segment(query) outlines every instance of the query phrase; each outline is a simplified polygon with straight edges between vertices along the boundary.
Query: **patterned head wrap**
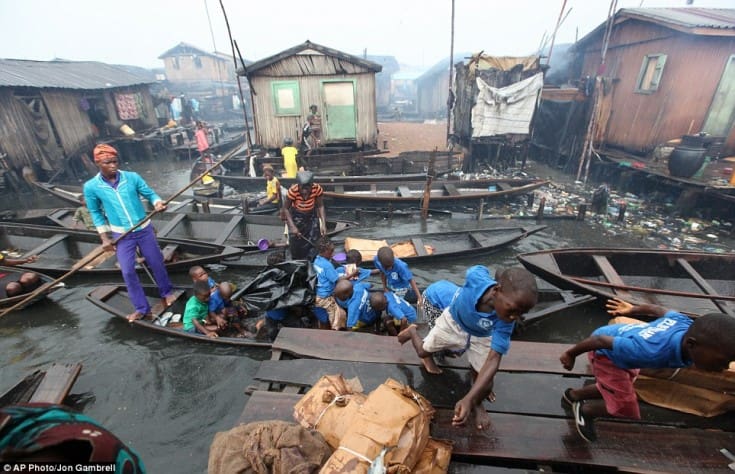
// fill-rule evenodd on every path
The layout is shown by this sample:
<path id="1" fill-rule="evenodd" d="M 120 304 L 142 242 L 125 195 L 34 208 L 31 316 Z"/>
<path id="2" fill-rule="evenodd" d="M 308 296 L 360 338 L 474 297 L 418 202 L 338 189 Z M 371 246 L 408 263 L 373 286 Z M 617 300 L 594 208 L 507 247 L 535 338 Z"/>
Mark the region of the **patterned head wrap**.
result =
<path id="1" fill-rule="evenodd" d="M 22 405 L 8 406 L 0 409 L 0 458 L 4 461 L 23 460 L 26 456 L 74 441 L 78 445 L 86 445 L 89 449 L 80 448 L 74 449 L 65 448 L 65 455 L 77 462 L 114 463 L 116 468 L 114 472 L 124 474 L 144 474 L 146 470 L 139 456 L 114 435 L 87 416 L 73 412 L 63 406 L 41 403 L 31 403 Z"/>
<path id="2" fill-rule="evenodd" d="M 114 158 L 118 158 L 118 153 L 116 149 L 110 145 L 106 144 L 100 144 L 95 147 L 93 153 L 95 163 L 98 163 L 106 159 Z"/>

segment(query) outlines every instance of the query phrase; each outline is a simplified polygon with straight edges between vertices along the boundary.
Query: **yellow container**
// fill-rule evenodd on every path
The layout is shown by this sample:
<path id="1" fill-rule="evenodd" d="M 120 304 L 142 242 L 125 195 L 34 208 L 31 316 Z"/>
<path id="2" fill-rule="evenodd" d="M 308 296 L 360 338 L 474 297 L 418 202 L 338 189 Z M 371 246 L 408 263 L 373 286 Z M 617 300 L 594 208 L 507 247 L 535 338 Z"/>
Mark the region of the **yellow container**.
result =
<path id="1" fill-rule="evenodd" d="M 133 129 L 126 124 L 124 124 L 120 127 L 120 131 L 126 136 L 131 136 L 135 135 L 135 133 Z"/>

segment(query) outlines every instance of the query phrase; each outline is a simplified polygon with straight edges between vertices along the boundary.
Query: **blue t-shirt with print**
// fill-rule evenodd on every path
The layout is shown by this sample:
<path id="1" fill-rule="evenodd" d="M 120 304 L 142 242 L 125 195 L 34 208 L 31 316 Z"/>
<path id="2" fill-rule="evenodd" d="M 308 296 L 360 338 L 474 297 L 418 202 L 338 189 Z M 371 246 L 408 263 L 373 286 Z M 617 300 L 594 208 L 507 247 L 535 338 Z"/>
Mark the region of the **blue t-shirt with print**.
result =
<path id="1" fill-rule="evenodd" d="M 219 313 L 223 311 L 225 307 L 225 303 L 223 299 L 220 294 L 219 289 L 218 289 L 211 293 L 210 298 L 208 303 L 209 313 Z"/>
<path id="2" fill-rule="evenodd" d="M 424 292 L 424 296 L 429 303 L 438 309 L 443 310 L 450 306 L 455 296 L 460 287 L 451 281 L 445 280 L 440 280 L 428 286 Z"/>
<path id="3" fill-rule="evenodd" d="M 412 305 L 397 295 L 389 291 L 384 293 L 387 301 L 387 306 L 386 310 L 388 314 L 395 319 L 399 319 L 400 320 L 405 319 L 410 323 L 416 322 L 416 312 Z"/>
<path id="4" fill-rule="evenodd" d="M 358 274 L 356 279 L 352 280 L 358 282 L 363 282 L 371 276 L 371 270 L 363 268 L 358 268 Z M 344 266 L 339 266 L 336 270 L 339 276 L 346 275 Z"/>
<path id="5" fill-rule="evenodd" d="M 339 275 L 331 261 L 320 255 L 318 255 L 313 262 L 313 266 L 317 276 L 316 296 L 323 298 L 327 298 L 333 294 L 336 283 L 339 278 Z"/>
<path id="6" fill-rule="evenodd" d="M 491 277 L 489 271 L 485 266 L 477 265 L 469 268 L 466 273 L 466 279 L 457 296 L 450 306 L 451 315 L 464 331 L 476 337 L 492 337 L 490 348 L 500 354 L 506 354 L 510 346 L 510 339 L 516 322 L 509 322 L 501 320 L 495 311 L 488 313 L 477 311 L 476 306 L 485 292 L 497 283 Z"/>
<path id="7" fill-rule="evenodd" d="M 386 280 L 387 288 L 391 290 L 410 288 L 410 281 L 414 278 L 406 263 L 398 258 L 394 258 L 394 263 L 391 270 L 386 270 L 381 264 L 377 255 L 374 258 L 374 266 L 378 269 L 386 276 Z"/>
<path id="8" fill-rule="evenodd" d="M 693 322 L 691 318 L 674 311 L 668 311 L 664 316 L 649 323 L 623 324 L 616 324 L 604 326 L 594 331 L 592 336 L 609 336 L 613 338 L 613 349 L 602 349 L 595 352 L 608 358 L 618 367 L 625 369 L 652 368 L 677 368 L 689 366 L 693 362 L 684 360 L 681 351 L 683 337 Z"/>
<path id="9" fill-rule="evenodd" d="M 343 303 L 347 310 L 347 317 L 346 328 L 352 328 L 360 321 L 366 324 L 373 324 L 379 316 L 379 312 L 375 311 L 370 304 L 370 293 L 365 285 L 359 283 L 354 285 L 353 296 Z"/>

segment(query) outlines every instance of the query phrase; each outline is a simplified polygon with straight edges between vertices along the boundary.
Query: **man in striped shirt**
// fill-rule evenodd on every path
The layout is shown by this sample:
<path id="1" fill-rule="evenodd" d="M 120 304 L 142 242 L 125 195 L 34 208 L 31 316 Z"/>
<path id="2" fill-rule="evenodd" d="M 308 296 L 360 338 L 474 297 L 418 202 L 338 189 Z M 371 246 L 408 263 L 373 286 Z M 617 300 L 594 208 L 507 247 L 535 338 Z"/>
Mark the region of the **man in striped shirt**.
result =
<path id="1" fill-rule="evenodd" d="M 289 232 L 289 247 L 292 260 L 313 260 L 318 253 L 315 244 L 319 237 L 326 233 L 326 214 L 322 198 L 323 190 L 319 184 L 313 183 L 313 173 L 306 171 L 299 171 L 296 177 L 297 183 L 290 187 L 287 194 L 287 198 L 284 203 L 284 210 Z"/>

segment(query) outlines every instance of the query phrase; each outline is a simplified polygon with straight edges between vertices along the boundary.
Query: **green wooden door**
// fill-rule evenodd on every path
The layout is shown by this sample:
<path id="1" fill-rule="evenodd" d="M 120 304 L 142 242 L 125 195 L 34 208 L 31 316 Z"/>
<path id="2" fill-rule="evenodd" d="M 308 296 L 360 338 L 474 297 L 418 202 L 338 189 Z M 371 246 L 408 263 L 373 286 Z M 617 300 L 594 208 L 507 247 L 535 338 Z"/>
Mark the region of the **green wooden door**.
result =
<path id="1" fill-rule="evenodd" d="M 729 56 L 729 58 L 713 100 L 702 130 L 708 134 L 727 137 L 735 121 L 735 55 Z"/>
<path id="2" fill-rule="evenodd" d="M 322 83 L 326 117 L 326 126 L 323 132 L 327 141 L 338 140 L 356 140 L 355 85 L 353 81 L 346 81 L 334 82 L 330 81 Z"/>

